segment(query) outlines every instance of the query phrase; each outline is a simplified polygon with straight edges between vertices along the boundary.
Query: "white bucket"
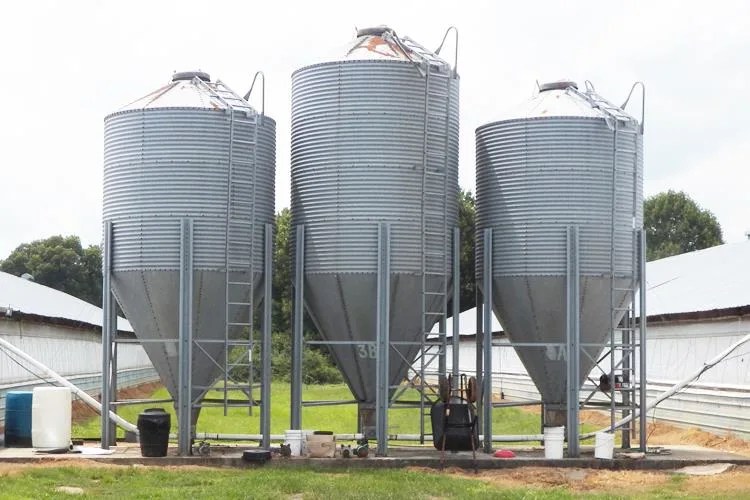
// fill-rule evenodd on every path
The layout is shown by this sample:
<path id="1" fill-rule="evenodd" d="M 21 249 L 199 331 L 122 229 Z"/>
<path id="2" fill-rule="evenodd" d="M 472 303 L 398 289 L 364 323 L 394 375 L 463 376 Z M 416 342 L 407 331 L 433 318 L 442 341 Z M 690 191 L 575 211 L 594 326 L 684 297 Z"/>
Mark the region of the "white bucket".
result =
<path id="1" fill-rule="evenodd" d="M 66 387 L 37 387 L 33 389 L 32 404 L 32 447 L 37 448 L 68 448 L 71 443 L 72 405 L 72 398 L 70 389 Z"/>
<path id="2" fill-rule="evenodd" d="M 612 460 L 613 458 L 615 439 L 614 434 L 603 432 L 599 432 L 595 434 L 595 458 Z"/>
<path id="3" fill-rule="evenodd" d="M 544 432 L 545 459 L 563 459 L 563 447 L 565 434 L 564 433 L 565 427 L 545 427 Z"/>
<path id="4" fill-rule="evenodd" d="M 285 443 L 290 445 L 291 452 L 291 456 L 301 456 L 303 452 L 305 436 L 304 431 L 300 430 L 285 430 Z"/>

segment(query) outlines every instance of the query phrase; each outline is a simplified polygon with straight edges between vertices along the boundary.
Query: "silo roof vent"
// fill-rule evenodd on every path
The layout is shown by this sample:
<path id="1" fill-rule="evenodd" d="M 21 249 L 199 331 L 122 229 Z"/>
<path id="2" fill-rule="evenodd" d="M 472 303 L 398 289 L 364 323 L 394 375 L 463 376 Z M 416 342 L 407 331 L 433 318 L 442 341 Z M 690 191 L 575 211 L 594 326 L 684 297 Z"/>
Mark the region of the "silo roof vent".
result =
<path id="1" fill-rule="evenodd" d="M 570 87 L 578 89 L 577 83 L 569 80 L 560 80 L 558 81 L 548 82 L 539 85 L 539 92 L 543 92 L 553 90 L 564 90 Z"/>
<path id="2" fill-rule="evenodd" d="M 191 80 L 196 77 L 205 82 L 210 82 L 210 76 L 208 73 L 200 71 L 186 71 L 184 72 L 175 72 L 172 76 L 172 81 Z"/>
<path id="3" fill-rule="evenodd" d="M 368 36 L 381 36 L 385 34 L 385 33 L 394 34 L 394 30 L 389 27 L 384 25 L 380 25 L 380 26 L 364 28 L 357 30 L 357 37 Z"/>

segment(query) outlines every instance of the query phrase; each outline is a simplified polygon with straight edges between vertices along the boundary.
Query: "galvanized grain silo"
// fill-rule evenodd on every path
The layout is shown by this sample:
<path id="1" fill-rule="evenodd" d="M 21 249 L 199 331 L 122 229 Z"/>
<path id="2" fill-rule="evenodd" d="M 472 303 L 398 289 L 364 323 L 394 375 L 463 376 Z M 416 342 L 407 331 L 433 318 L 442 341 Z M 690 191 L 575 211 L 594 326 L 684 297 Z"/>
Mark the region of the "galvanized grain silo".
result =
<path id="1" fill-rule="evenodd" d="M 180 364 L 177 340 L 180 315 L 181 219 L 192 218 L 193 301 L 192 306 L 192 358 L 190 363 L 192 378 L 191 408 L 226 369 L 225 355 L 232 340 L 243 336 L 251 322 L 251 312 L 263 297 L 261 278 L 264 266 L 264 225 L 274 223 L 275 120 L 255 111 L 245 100 L 220 81 L 211 82 L 208 74 L 200 72 L 175 73 L 169 83 L 105 117 L 103 219 L 111 228 L 111 288 L 169 392 L 177 401 Z M 192 412 L 193 425 L 198 418 L 198 409 Z"/>
<path id="2" fill-rule="evenodd" d="M 487 285 L 482 282 L 484 229 L 492 228 L 494 234 L 492 251 L 492 286 L 493 308 L 512 342 L 525 344 L 515 348 L 545 402 L 547 424 L 565 425 L 566 380 L 566 353 L 562 345 L 566 340 L 566 227 L 578 226 L 580 281 L 580 370 L 578 383 L 583 383 L 635 292 L 637 271 L 637 250 L 636 232 L 643 224 L 643 179 L 642 128 L 637 120 L 597 95 L 591 86 L 580 92 L 574 83 L 565 81 L 542 85 L 537 95 L 514 110 L 504 119 L 478 127 L 476 134 L 477 192 L 477 278 L 483 291 Z M 534 343 L 559 344 L 535 347 Z"/>
<path id="3" fill-rule="evenodd" d="M 336 57 L 296 70 L 292 78 L 292 129 L 291 133 L 292 225 L 305 227 L 304 298 L 307 310 L 326 340 L 340 343 L 329 347 L 363 413 L 375 402 L 376 355 L 372 343 L 376 335 L 378 244 L 378 223 L 387 222 L 391 227 L 390 324 L 391 353 L 389 369 L 390 385 L 399 384 L 407 374 L 407 368 L 419 350 L 421 335 L 430 330 L 443 312 L 445 295 L 450 289 L 450 260 L 452 229 L 457 225 L 458 175 L 459 79 L 451 65 L 409 38 L 401 37 L 387 27 L 362 30 Z"/>

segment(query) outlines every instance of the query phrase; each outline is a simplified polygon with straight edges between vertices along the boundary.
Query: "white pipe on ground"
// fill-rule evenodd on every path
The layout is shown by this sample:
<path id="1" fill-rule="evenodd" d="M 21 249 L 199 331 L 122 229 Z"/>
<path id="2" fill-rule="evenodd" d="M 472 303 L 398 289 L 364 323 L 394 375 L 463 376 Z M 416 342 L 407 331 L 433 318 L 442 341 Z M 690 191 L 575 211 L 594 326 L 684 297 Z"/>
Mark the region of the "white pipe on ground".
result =
<path id="1" fill-rule="evenodd" d="M 101 414 L 102 408 L 101 404 L 85 392 L 43 364 L 33 358 L 4 339 L 0 339 L 0 347 L 21 358 L 34 367 L 47 377 L 52 379 L 61 385 L 68 388 L 85 403 Z M 128 422 L 114 412 L 110 411 L 110 418 L 119 426 L 127 431 L 133 432 L 137 434 L 138 430 L 136 426 Z"/>
<path id="2" fill-rule="evenodd" d="M 708 370 L 723 360 L 730 354 L 738 348 L 750 340 L 750 334 L 748 334 L 721 353 L 706 363 L 688 378 L 676 384 L 668 390 L 663 393 L 653 401 L 647 405 L 644 411 L 646 413 L 663 401 L 676 394 L 698 378 Z M 596 432 L 610 432 L 632 421 L 640 416 L 641 411 L 637 411 L 633 414 L 615 423 L 613 427 L 607 427 L 598 431 L 579 436 L 582 439 L 587 439 L 595 436 Z"/>
<path id="3" fill-rule="evenodd" d="M 201 440 L 247 441 L 258 441 L 262 439 L 261 434 L 230 434 L 208 433 L 196 433 L 195 438 Z M 516 442 L 539 441 L 543 440 L 543 434 L 533 434 L 529 435 L 492 435 L 492 442 Z M 404 441 L 419 441 L 421 437 L 417 434 L 395 434 L 389 436 L 389 440 Z M 335 439 L 344 441 L 361 439 L 363 434 L 334 434 Z M 286 439 L 284 434 L 273 434 L 269 437 L 273 441 L 283 441 Z M 425 435 L 425 440 L 432 440 L 432 435 Z M 483 440 L 483 434 L 478 437 Z"/>

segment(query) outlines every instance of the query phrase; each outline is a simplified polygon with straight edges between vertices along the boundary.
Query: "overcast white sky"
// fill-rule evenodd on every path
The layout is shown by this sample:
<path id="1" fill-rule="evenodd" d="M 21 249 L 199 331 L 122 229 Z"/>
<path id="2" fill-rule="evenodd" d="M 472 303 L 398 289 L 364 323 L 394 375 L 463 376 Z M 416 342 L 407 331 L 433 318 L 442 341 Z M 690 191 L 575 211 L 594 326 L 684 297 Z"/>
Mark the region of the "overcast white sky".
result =
<path id="1" fill-rule="evenodd" d="M 172 72 L 200 68 L 244 94 L 256 69 L 265 71 L 267 79 L 267 112 L 278 122 L 276 210 L 289 204 L 290 80 L 292 71 L 352 39 L 355 26 L 386 24 L 434 49 L 448 25 L 456 25 L 460 31 L 461 117 L 460 184 L 474 191 L 474 129 L 531 96 L 535 80 L 592 80 L 600 93 L 620 104 L 635 79 L 647 84 L 645 187 L 647 195 L 671 188 L 684 191 L 718 216 L 727 241 L 741 241 L 750 225 L 750 99 L 750 2 L 622 2 L 584 1 L 530 2 L 466 1 L 292 2 L 156 1 L 113 1 L 7 2 L 0 7 L 0 92 L 6 96 L 0 118 L 0 166 L 2 173 L 0 259 L 21 243 L 55 234 L 78 234 L 86 245 L 100 241 L 103 116 L 167 82 Z"/>

